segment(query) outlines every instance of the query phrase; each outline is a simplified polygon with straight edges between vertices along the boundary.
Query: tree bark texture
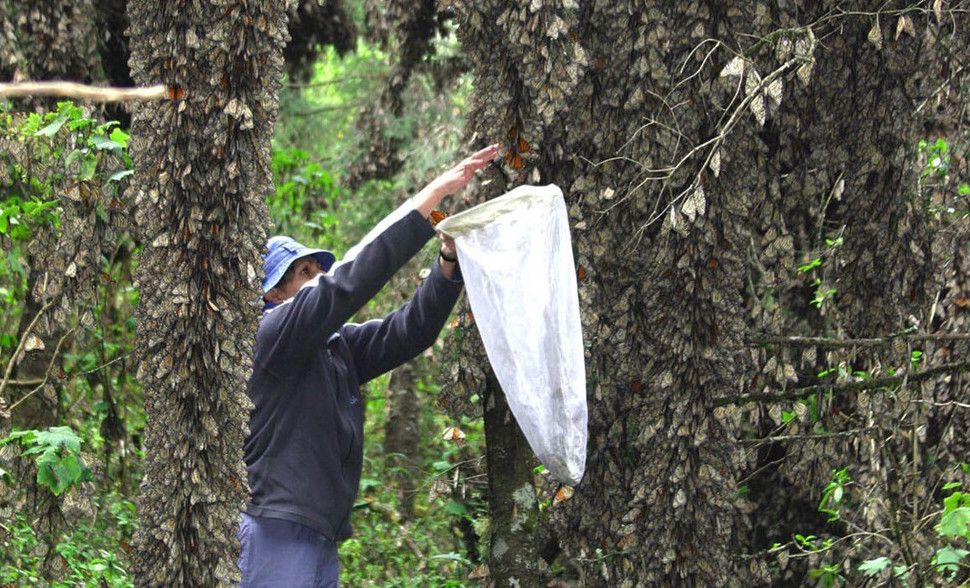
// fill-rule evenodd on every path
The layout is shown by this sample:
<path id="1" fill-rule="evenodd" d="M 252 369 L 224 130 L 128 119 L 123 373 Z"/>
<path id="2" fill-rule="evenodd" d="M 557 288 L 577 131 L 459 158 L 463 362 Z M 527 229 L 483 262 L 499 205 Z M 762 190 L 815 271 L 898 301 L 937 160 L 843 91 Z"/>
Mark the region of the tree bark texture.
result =
<path id="1" fill-rule="evenodd" d="M 756 464 L 737 441 L 759 412 L 748 407 L 713 405 L 719 395 L 784 387 L 819 369 L 814 359 L 748 350 L 749 333 L 805 333 L 829 324 L 852 336 L 899 332 L 910 325 L 910 316 L 926 318 L 932 261 L 925 208 L 916 199 L 917 173 L 911 164 L 920 118 L 916 108 L 934 86 L 927 79 L 940 24 L 933 11 L 901 2 L 454 1 L 460 39 L 475 73 L 468 134 L 479 144 L 502 141 L 507 153 L 483 192 L 484 199 L 522 183 L 556 183 L 565 190 L 577 262 L 587 361 L 590 442 L 586 475 L 568 504 L 562 533 L 567 551 L 583 565 L 588 586 L 747 586 L 768 580 L 768 567 L 761 557 L 736 557 L 737 545 L 750 545 L 752 553 L 770 546 L 748 544 L 752 503 L 743 499 L 741 476 Z M 819 314 L 795 268 L 832 241 L 824 277 L 837 293 Z M 812 475 L 794 479 L 807 492 L 825 486 L 835 445 L 794 467 Z M 852 455 L 851 447 L 839 446 L 840 460 Z"/>
<path id="2" fill-rule="evenodd" d="M 422 458 L 421 453 L 421 401 L 417 392 L 417 379 L 414 373 L 414 366 L 406 364 L 394 370 L 391 374 L 387 400 L 389 408 L 389 414 L 385 429 L 384 450 L 388 466 L 392 468 L 393 476 L 390 482 L 395 485 L 401 500 L 401 511 L 405 518 L 410 519 L 414 514 L 414 503 L 417 490 L 416 485 L 421 469 Z"/>
<path id="3" fill-rule="evenodd" d="M 13 80 L 30 79 L 67 79 L 81 81 L 89 81 L 97 76 L 98 67 L 97 38 L 94 15 L 95 11 L 91 0 L 36 0 L 29 2 L 20 2 L 16 0 L 5 0 L 0 6 L 0 77 Z"/>
<path id="4" fill-rule="evenodd" d="M 487 381 L 484 417 L 485 430 L 488 447 L 486 458 L 488 471 L 489 539 L 488 565 L 492 585 L 498 587 L 541 586 L 543 577 L 539 567 L 537 536 L 538 507 L 533 476 L 534 459 L 529 445 L 514 419 L 503 392 L 494 374 L 490 374 Z"/>
<path id="5" fill-rule="evenodd" d="M 258 287 L 268 219 L 263 199 L 272 189 L 270 143 L 277 112 L 286 37 L 285 2 L 245 2 L 133 0 L 129 3 L 132 75 L 137 84 L 167 84 L 171 89 L 170 100 L 140 107 L 134 115 L 131 146 L 139 191 L 137 219 L 144 245 L 136 278 L 141 293 L 137 314 L 140 360 L 139 379 L 144 383 L 147 415 L 144 477 L 139 502 L 140 530 L 136 538 L 138 584 L 156 586 L 236 585 L 240 577 L 237 569 L 239 513 L 249 495 L 242 451 L 250 405 L 246 395 L 261 294 Z"/>

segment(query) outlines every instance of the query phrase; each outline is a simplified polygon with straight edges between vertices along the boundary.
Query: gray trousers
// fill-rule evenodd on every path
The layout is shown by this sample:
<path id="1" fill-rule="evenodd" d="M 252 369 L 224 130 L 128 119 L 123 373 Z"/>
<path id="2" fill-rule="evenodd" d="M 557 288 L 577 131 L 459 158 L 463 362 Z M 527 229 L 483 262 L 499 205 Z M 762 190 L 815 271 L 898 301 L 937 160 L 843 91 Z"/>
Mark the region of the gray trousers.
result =
<path id="1" fill-rule="evenodd" d="M 268 588 L 272 587 L 287 588 L 305 587 L 322 588 L 338 588 L 339 568 L 337 544 L 306 526 L 284 520 L 251 516 L 243 512 L 239 534 L 241 553 L 238 564 L 242 574 L 241 588 Z"/>

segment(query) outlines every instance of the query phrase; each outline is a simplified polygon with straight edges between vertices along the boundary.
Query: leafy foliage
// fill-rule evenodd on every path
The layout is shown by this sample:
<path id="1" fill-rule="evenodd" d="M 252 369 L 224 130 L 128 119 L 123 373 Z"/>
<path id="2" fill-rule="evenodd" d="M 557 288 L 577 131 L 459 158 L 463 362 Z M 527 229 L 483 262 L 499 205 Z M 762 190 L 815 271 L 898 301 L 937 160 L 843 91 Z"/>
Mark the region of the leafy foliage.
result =
<path id="1" fill-rule="evenodd" d="M 78 485 L 82 482 L 91 479 L 91 471 L 83 464 L 80 454 L 81 440 L 70 427 L 51 427 L 44 431 L 15 431 L 0 441 L 0 446 L 14 441 L 27 448 L 22 452 L 23 456 L 36 455 L 35 460 L 37 468 L 37 483 L 48 488 L 56 497 L 73 485 Z"/>

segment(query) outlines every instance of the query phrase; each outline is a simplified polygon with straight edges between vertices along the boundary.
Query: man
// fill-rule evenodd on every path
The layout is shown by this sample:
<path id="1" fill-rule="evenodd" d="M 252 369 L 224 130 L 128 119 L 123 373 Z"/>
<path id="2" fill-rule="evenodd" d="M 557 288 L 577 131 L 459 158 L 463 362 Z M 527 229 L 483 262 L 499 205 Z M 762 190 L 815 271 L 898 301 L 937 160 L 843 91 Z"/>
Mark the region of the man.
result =
<path id="1" fill-rule="evenodd" d="M 414 209 L 361 249 L 354 259 L 327 273 L 335 259 L 330 252 L 308 248 L 287 237 L 270 238 L 264 262 L 265 278 L 262 285 L 267 309 L 259 325 L 248 393 L 254 405 L 244 452 L 252 495 L 240 525 L 242 587 L 338 586 L 337 542 L 351 536 L 350 517 L 362 469 L 363 425 L 359 386 L 411 359 L 433 344 L 450 314 L 462 288 L 453 241 L 445 237 L 434 267 L 410 301 L 384 318 L 359 324 L 346 323 L 435 233 L 427 218 L 442 199 L 466 185 L 498 152 L 495 144 L 472 155 L 434 180 L 413 198 Z"/>

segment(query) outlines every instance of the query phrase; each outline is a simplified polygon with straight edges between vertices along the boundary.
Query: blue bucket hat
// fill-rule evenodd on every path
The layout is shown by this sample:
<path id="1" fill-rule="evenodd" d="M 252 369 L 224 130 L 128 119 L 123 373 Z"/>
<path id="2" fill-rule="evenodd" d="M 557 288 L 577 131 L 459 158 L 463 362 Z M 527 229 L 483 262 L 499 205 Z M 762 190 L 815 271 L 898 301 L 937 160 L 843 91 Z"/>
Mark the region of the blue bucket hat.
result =
<path id="1" fill-rule="evenodd" d="M 335 260 L 335 256 L 329 251 L 318 249 L 309 248 L 299 243 L 287 236 L 274 236 L 267 241 L 267 253 L 263 256 L 264 264 L 263 268 L 265 276 L 261 284 L 264 294 L 273 288 L 281 280 L 292 263 L 299 258 L 312 255 L 317 259 L 325 272 L 329 270 Z"/>

